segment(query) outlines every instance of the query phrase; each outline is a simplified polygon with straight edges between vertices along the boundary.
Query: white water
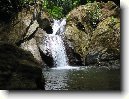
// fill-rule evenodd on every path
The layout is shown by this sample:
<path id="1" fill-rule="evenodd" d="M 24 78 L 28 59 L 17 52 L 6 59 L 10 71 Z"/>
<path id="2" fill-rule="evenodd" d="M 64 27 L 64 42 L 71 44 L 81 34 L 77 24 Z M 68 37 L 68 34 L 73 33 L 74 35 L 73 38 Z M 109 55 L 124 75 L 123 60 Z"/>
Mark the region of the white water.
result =
<path id="1" fill-rule="evenodd" d="M 63 34 L 64 30 L 65 32 L 66 19 L 59 20 L 55 20 L 54 18 L 54 23 L 52 29 L 53 29 L 53 33 L 52 34 L 54 35 L 59 34 L 57 35 L 62 34 Z"/>
<path id="2" fill-rule="evenodd" d="M 51 51 L 54 62 L 54 65 L 57 67 L 64 67 L 68 66 L 68 60 L 65 49 L 64 43 L 60 35 L 59 37 L 59 34 L 61 34 L 65 31 L 64 28 L 65 30 L 66 21 L 64 18 L 62 21 L 58 20 L 54 20 L 54 23 L 52 29 L 53 29 L 53 33 L 52 34 L 54 35 L 51 35 L 50 44 L 51 42 Z M 55 34 L 59 33 L 58 34 L 58 35 Z"/>
<path id="3" fill-rule="evenodd" d="M 59 67 L 63 67 L 68 66 L 68 61 L 67 63 L 68 60 L 66 55 L 65 48 L 63 42 L 63 41 L 59 35 L 49 35 L 50 39 L 49 37 L 49 43 L 51 44 L 50 47 L 51 52 L 54 62 L 54 66 Z"/>
<path id="4" fill-rule="evenodd" d="M 61 36 L 59 35 L 63 35 L 63 33 L 65 30 L 66 21 L 64 18 L 62 21 L 58 20 L 54 20 L 54 23 L 52 29 L 53 29 L 53 33 L 51 34 L 47 34 L 44 39 L 43 42 L 44 42 L 42 47 L 42 51 L 46 54 L 48 54 L 52 56 L 54 61 L 54 66 L 58 68 L 59 67 L 67 67 L 68 65 L 68 60 L 65 49 L 64 43 Z"/>

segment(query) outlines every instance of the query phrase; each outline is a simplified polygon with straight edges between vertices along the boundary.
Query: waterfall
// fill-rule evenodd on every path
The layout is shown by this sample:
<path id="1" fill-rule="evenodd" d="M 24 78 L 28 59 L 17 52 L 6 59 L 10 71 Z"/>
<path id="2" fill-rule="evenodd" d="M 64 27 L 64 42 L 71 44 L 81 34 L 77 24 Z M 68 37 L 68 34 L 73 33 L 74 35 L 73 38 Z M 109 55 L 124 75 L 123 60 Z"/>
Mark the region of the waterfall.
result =
<path id="1" fill-rule="evenodd" d="M 43 50 L 44 48 L 43 52 L 46 54 L 48 54 L 52 56 L 54 63 L 54 67 L 67 67 L 68 65 L 68 60 L 65 49 L 64 43 L 62 38 L 63 34 L 63 33 L 65 30 L 66 20 L 64 19 L 60 20 L 54 20 L 53 27 L 52 26 L 53 32 L 52 34 L 47 34 L 44 39 L 43 42 Z"/>
<path id="2" fill-rule="evenodd" d="M 54 65 L 57 67 L 61 67 L 68 66 L 66 52 L 65 53 L 65 48 L 63 42 L 63 41 L 59 35 L 51 35 L 50 37 L 50 41 L 49 39 L 51 46 L 50 45 L 51 49 L 51 53 L 54 61 Z"/>
<path id="3" fill-rule="evenodd" d="M 57 35 L 61 34 L 59 35 L 63 34 L 64 30 L 65 32 L 66 19 L 59 20 L 55 20 L 54 18 L 54 23 L 52 29 L 53 29 L 53 33 L 52 34 L 54 35 L 59 34 Z"/>

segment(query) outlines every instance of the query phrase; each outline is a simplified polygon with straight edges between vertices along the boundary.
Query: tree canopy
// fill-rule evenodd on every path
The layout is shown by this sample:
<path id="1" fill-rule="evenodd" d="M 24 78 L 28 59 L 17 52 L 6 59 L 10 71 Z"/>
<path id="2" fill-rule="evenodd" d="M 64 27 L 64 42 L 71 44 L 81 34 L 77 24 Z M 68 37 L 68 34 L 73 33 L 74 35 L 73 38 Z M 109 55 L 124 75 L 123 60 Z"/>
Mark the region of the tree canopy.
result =
<path id="1" fill-rule="evenodd" d="M 80 5 L 85 4 L 89 2 L 92 2 L 96 0 L 44 0 L 43 7 L 43 8 L 47 9 L 50 14 L 55 18 L 61 18 L 65 16 L 67 13 L 68 15 L 68 12 L 72 10 L 74 8 Z"/>
<path id="2" fill-rule="evenodd" d="M 41 6 L 42 4 L 42 9 L 43 9 L 49 12 L 50 15 L 54 18 L 61 18 L 67 16 L 65 15 L 69 13 L 69 11 L 70 11 L 76 7 L 80 5 L 83 5 L 89 2 L 100 1 L 102 1 L 100 0 L 0 0 L 0 20 L 6 20 L 6 22 L 8 18 L 8 20 L 12 19 L 10 18 L 14 16 L 16 12 L 20 11 L 23 7 L 26 7 L 30 5 L 34 5 L 36 2 L 40 2 Z M 116 0 L 111 0 L 114 1 L 116 3 L 120 3 Z M 101 0 L 103 1 L 105 1 L 105 0 Z M 106 1 L 107 3 L 107 0 Z"/>
<path id="3" fill-rule="evenodd" d="M 13 17 L 14 16 L 16 12 L 20 11 L 23 7 L 26 7 L 30 5 L 34 5 L 37 1 L 41 3 L 43 9 L 44 9 L 49 12 L 50 15 L 54 18 L 60 18 L 64 17 L 67 13 L 73 9 L 73 8 L 86 3 L 88 2 L 92 2 L 95 0 L 0 0 L 0 11 L 1 15 L 0 16 L 0 20 L 3 20 L 7 21 L 11 19 L 11 17 Z"/>

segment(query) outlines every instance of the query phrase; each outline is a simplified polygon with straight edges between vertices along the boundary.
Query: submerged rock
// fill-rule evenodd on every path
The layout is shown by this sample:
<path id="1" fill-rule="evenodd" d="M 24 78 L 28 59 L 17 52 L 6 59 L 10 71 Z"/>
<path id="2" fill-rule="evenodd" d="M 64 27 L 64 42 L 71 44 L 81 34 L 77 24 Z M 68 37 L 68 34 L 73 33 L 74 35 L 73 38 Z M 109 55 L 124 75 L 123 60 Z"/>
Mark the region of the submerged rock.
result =
<path id="1" fill-rule="evenodd" d="M 30 52 L 25 51 L 22 49 L 17 47 L 17 46 L 7 43 L 0 42 L 0 89 L 44 89 L 44 82 L 45 82 L 43 77 L 42 70 L 42 69 L 39 63 L 36 61 L 35 60 L 33 56 Z"/>
<path id="2" fill-rule="evenodd" d="M 110 60 L 116 60 L 120 58 L 120 9 L 114 2 L 110 1 L 106 2 L 108 3 L 100 2 L 88 3 L 85 5 L 80 6 L 72 10 L 67 16 L 67 24 L 65 34 L 66 38 L 71 45 L 74 50 L 74 53 L 76 53 L 80 55 L 83 64 L 84 62 L 85 64 L 86 65 L 100 63 L 99 60 L 104 61 L 105 59 L 108 60 L 107 62 Z M 102 57 L 98 57 L 103 54 L 103 59 L 104 57 L 108 57 L 103 60 Z M 109 58 L 114 57 L 111 59 Z M 118 56 L 117 58 L 115 57 Z"/>

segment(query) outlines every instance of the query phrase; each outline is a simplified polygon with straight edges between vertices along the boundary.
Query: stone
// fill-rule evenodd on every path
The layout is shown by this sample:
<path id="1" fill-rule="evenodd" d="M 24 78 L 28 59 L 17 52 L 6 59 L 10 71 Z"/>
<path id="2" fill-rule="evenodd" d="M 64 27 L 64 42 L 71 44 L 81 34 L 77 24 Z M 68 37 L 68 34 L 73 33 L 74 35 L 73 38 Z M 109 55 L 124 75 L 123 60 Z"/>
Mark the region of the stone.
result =
<path id="1" fill-rule="evenodd" d="M 33 37 L 32 39 L 21 44 L 21 48 L 27 51 L 30 51 L 33 55 L 36 60 L 41 64 L 43 63 L 39 50 L 38 46 L 37 45 L 36 41 Z"/>
<path id="2" fill-rule="evenodd" d="M 0 42 L 0 89 L 4 89 L 8 90 L 13 89 L 40 89 L 44 90 L 44 78 L 42 73 L 42 69 L 39 63 L 34 59 L 33 55 L 29 52 L 17 47 L 16 45 L 8 44 L 10 43 Z"/>
<path id="3" fill-rule="evenodd" d="M 72 53 L 76 53 L 81 56 L 80 57 L 81 61 L 86 65 L 93 64 L 99 64 L 100 62 L 99 63 L 100 59 L 102 64 L 102 61 L 108 60 L 107 62 L 110 60 L 119 60 L 120 56 L 120 8 L 114 2 L 110 1 L 105 3 L 104 2 L 100 2 L 88 3 L 86 5 L 82 5 L 74 9 L 70 12 L 69 13 L 66 18 L 67 18 L 67 22 L 66 29 L 65 33 L 64 33 L 68 43 L 72 48 L 74 52 Z M 66 52 L 69 53 L 69 51 Z"/>

